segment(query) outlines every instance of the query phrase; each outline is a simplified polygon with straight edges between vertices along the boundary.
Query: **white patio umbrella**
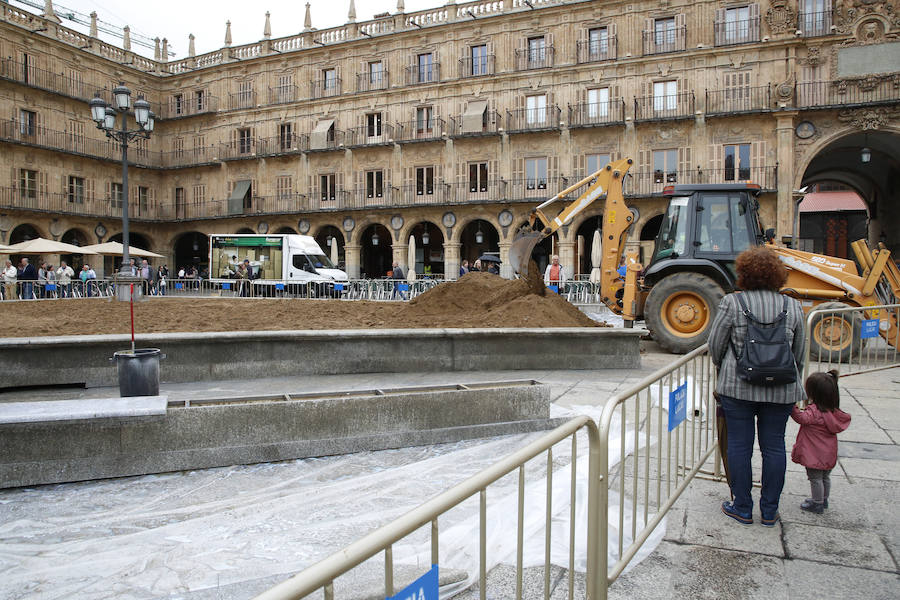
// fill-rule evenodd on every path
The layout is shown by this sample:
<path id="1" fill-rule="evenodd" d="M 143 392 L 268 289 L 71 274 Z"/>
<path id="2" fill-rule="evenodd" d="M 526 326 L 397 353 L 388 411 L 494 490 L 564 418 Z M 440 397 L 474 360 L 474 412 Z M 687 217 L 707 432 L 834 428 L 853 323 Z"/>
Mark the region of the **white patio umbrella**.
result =
<path id="1" fill-rule="evenodd" d="M 81 247 L 82 250 L 91 250 L 93 254 L 108 256 L 119 256 L 123 255 L 124 249 L 124 245 L 119 242 L 112 241 L 104 243 Z M 148 258 L 164 258 L 164 256 L 150 251 L 140 249 L 129 245 L 129 256 Z"/>
<path id="2" fill-rule="evenodd" d="M 416 262 L 416 247 L 414 235 L 410 235 L 409 242 L 407 262 L 408 262 L 408 267 L 407 280 L 410 282 L 416 281 L 416 276 L 415 268 Z"/>
<path id="3" fill-rule="evenodd" d="M 590 283 L 599 283 L 601 280 L 601 275 L 600 264 L 602 259 L 601 235 L 599 230 L 595 230 L 592 241 L 591 250 L 591 259 L 592 267 L 589 279 Z"/>
<path id="4" fill-rule="evenodd" d="M 8 253 L 10 250 L 9 246 L 4 245 L 0 244 L 0 253 Z"/>
<path id="5" fill-rule="evenodd" d="M 69 254 L 96 255 L 97 253 L 86 247 L 81 247 L 65 243 L 43 238 L 37 238 L 11 245 L 6 248 L 8 252 L 19 254 Z"/>
<path id="6" fill-rule="evenodd" d="M 339 259 L 338 244 L 336 237 L 332 237 L 332 241 L 330 251 L 330 260 L 337 269 Z"/>

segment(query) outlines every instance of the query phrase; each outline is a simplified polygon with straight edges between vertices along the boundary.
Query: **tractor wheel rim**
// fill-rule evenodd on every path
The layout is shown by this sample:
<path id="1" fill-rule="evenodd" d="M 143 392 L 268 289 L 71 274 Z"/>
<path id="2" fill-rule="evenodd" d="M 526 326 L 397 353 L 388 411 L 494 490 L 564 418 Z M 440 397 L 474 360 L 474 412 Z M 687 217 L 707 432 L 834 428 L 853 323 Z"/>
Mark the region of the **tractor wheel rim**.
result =
<path id="1" fill-rule="evenodd" d="M 686 291 L 680 291 L 669 296 L 663 304 L 661 314 L 664 325 L 669 332 L 679 337 L 692 337 L 705 329 L 709 321 L 710 311 L 706 301 L 698 294 Z"/>
<path id="2" fill-rule="evenodd" d="M 850 344 L 852 337 L 852 332 L 850 328 L 850 324 L 842 318 L 833 316 L 823 317 L 816 325 L 814 332 L 815 338 L 820 347 L 826 350 L 838 351 L 846 347 Z"/>

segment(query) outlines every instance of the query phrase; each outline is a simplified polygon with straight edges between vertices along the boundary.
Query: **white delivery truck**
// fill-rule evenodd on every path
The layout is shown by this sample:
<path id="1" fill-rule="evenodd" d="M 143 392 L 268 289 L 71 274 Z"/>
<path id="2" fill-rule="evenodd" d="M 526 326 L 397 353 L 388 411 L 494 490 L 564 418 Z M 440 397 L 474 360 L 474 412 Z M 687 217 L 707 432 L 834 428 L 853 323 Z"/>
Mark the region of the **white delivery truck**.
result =
<path id="1" fill-rule="evenodd" d="M 273 235 L 233 234 L 211 234 L 209 238 L 210 246 L 210 278 L 223 281 L 237 279 L 240 266 L 249 260 L 252 275 L 249 288 L 253 295 L 275 295 L 279 292 L 303 296 L 338 296 L 347 288 L 348 275 L 334 265 L 311 236 L 293 234 Z"/>

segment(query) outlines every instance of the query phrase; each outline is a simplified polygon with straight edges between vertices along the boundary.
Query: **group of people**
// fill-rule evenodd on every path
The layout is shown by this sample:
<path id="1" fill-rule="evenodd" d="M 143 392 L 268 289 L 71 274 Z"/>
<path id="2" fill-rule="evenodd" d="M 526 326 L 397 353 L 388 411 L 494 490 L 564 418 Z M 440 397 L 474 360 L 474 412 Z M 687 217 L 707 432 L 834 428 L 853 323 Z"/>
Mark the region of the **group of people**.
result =
<path id="1" fill-rule="evenodd" d="M 469 260 L 463 260 L 459 270 L 459 278 L 470 272 L 486 272 L 498 275 L 500 274 L 499 263 L 492 260 L 485 260 L 484 263 L 481 259 L 477 259 L 470 265 Z"/>
<path id="2" fill-rule="evenodd" d="M 27 257 L 21 257 L 18 267 L 14 265 L 11 260 L 7 259 L 2 274 L 2 298 L 6 300 L 20 299 L 27 300 L 51 297 L 61 297 L 65 298 L 74 296 L 74 286 L 79 289 L 80 295 L 91 295 L 90 286 L 86 284 L 89 280 L 96 279 L 96 275 L 89 265 L 84 264 L 77 277 L 74 270 L 63 260 L 56 269 L 50 262 L 42 262 L 37 269 Z"/>
<path id="3" fill-rule="evenodd" d="M 849 427 L 851 417 L 839 407 L 838 371 L 816 372 L 802 382 L 805 335 L 805 317 L 799 302 L 778 292 L 787 280 L 787 270 L 774 252 L 762 246 L 749 249 L 739 255 L 736 262 L 737 286 L 742 291 L 726 295 L 722 300 L 710 329 L 709 352 L 718 372 L 716 388 L 717 401 L 724 413 L 727 433 L 727 463 L 733 500 L 723 502 L 721 508 L 723 514 L 746 526 L 754 522 L 753 511 L 751 458 L 757 433 L 762 457 L 762 486 L 759 499 L 760 524 L 771 528 L 780 520 L 779 505 L 785 480 L 787 456 L 785 442 L 786 423 L 789 417 L 801 425 L 791 456 L 793 461 L 806 467 L 811 495 L 799 505 L 802 510 L 819 514 L 829 507 L 830 473 L 837 461 L 837 434 Z M 746 372 L 747 348 L 751 345 L 748 332 L 755 332 L 758 324 L 783 329 L 785 352 L 793 367 L 793 376 L 786 375 L 783 382 L 771 384 L 762 383 Z"/>

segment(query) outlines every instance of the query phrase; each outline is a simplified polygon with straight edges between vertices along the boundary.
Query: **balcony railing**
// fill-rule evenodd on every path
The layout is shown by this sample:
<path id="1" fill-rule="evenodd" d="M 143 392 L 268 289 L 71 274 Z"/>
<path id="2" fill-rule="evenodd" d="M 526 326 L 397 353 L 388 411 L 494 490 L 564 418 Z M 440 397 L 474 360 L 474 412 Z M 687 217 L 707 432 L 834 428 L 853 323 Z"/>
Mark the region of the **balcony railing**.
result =
<path id="1" fill-rule="evenodd" d="M 314 140 L 315 134 L 311 134 L 308 138 L 308 151 L 331 151 L 345 147 L 348 137 L 347 133 L 343 130 L 334 129 L 332 137 L 326 137 L 324 141 L 324 147 L 316 148 L 312 146 Z"/>
<path id="2" fill-rule="evenodd" d="M 737 113 L 764 112 L 771 109 L 772 105 L 770 85 L 758 87 L 729 88 L 722 90 L 706 90 L 706 115 L 725 115 Z"/>
<path id="3" fill-rule="evenodd" d="M 648 196 L 661 194 L 666 186 L 680 184 L 693 184 L 752 183 L 759 184 L 764 191 L 772 192 L 776 190 L 777 176 L 777 166 L 771 166 L 724 169 L 653 170 L 636 171 L 631 173 L 625 180 L 624 191 L 627 196 Z"/>
<path id="4" fill-rule="evenodd" d="M 386 181 L 381 188 L 374 187 L 370 189 L 365 186 L 361 186 L 348 195 L 349 204 L 343 208 L 355 209 L 356 208 L 389 207 L 394 206 L 393 199 L 395 195 L 394 190 Z"/>
<path id="5" fill-rule="evenodd" d="M 280 135 L 267 138 L 260 138 L 256 140 L 257 144 L 256 147 L 257 155 L 264 156 L 275 156 L 289 154 L 296 154 L 308 150 L 308 136 L 301 134 L 291 134 L 289 135 Z"/>
<path id="6" fill-rule="evenodd" d="M 365 126 L 347 129 L 345 143 L 348 146 L 374 146 L 394 143 L 394 125 L 383 123 L 377 128 Z"/>
<path id="7" fill-rule="evenodd" d="M 250 90 L 229 94 L 229 109 L 234 110 L 238 109 L 257 108 L 257 95 L 255 90 Z"/>
<path id="8" fill-rule="evenodd" d="M 685 25 L 663 31 L 646 30 L 642 32 L 643 46 L 643 51 L 644 55 L 649 55 L 685 51 L 686 29 Z"/>
<path id="9" fill-rule="evenodd" d="M 427 181 L 420 184 L 416 184 L 399 186 L 394 195 L 394 206 L 410 206 L 444 204 L 447 202 L 447 191 L 449 184 L 443 184 L 440 180 L 436 179 L 429 184 Z"/>
<path id="10" fill-rule="evenodd" d="M 822 109 L 841 106 L 858 106 L 880 104 L 892 104 L 900 100 L 900 89 L 889 76 L 884 78 L 866 78 L 855 80 L 796 83 L 796 104 L 797 108 L 814 109 Z"/>
<path id="11" fill-rule="evenodd" d="M 121 201 L 115 202 L 108 198 L 93 197 L 85 195 L 76 201 L 67 193 L 58 193 L 44 192 L 32 189 L 18 189 L 14 187 L 1 187 L 0 192 L 0 207 L 7 209 L 16 209 L 85 216 L 108 217 L 121 217 Z M 129 203 L 129 217 L 138 220 L 155 220 L 159 219 L 158 207 L 132 199 Z"/>
<path id="12" fill-rule="evenodd" d="M 260 140 L 256 138 L 247 138 L 242 140 L 240 139 L 229 142 L 221 143 L 219 147 L 219 154 L 218 158 L 222 160 L 231 160 L 256 158 L 259 153 Z"/>
<path id="13" fill-rule="evenodd" d="M 310 82 L 310 97 L 313 99 L 318 99 L 337 96 L 341 94 L 342 82 L 340 78 L 336 78 L 334 79 L 325 79 L 315 80 Z"/>
<path id="14" fill-rule="evenodd" d="M 620 98 L 605 102 L 568 105 L 568 122 L 570 127 L 581 127 L 598 126 L 624 123 L 624 116 L 625 106 L 624 99 Z"/>
<path id="15" fill-rule="evenodd" d="M 507 185 L 494 178 L 490 178 L 486 181 L 468 181 L 453 183 L 444 183 L 444 197 L 446 203 L 461 204 L 472 203 L 496 202 L 505 200 L 505 193 Z"/>
<path id="16" fill-rule="evenodd" d="M 554 66 L 554 46 L 550 45 L 542 48 L 534 49 L 520 49 L 516 50 L 516 66 L 517 70 L 525 70 L 547 68 Z"/>
<path id="17" fill-rule="evenodd" d="M 466 57 L 459 59 L 459 77 L 464 78 L 491 75 L 495 74 L 495 56 L 492 54 L 480 56 L 475 58 L 471 57 Z"/>
<path id="18" fill-rule="evenodd" d="M 522 200 L 540 200 L 549 198 L 555 195 L 564 189 L 568 181 L 558 177 L 549 177 L 545 176 L 541 177 L 514 179 L 510 180 L 505 187 L 505 191 L 507 196 L 507 200 L 513 201 Z"/>
<path id="19" fill-rule="evenodd" d="M 440 69 L 440 62 L 434 62 L 427 65 L 412 65 L 406 67 L 406 81 L 407 85 L 414 85 L 432 83 L 437 82 L 441 80 Z"/>
<path id="20" fill-rule="evenodd" d="M 14 81 L 45 90 L 62 94 L 71 97 L 84 100 L 90 100 L 99 86 L 95 84 L 78 79 L 55 73 L 16 61 L 8 57 L 0 60 L 0 78 Z"/>
<path id="21" fill-rule="evenodd" d="M 635 120 L 646 120 L 692 118 L 695 110 L 695 97 L 693 91 L 673 94 L 635 98 Z"/>
<path id="22" fill-rule="evenodd" d="M 616 36 L 609 36 L 606 40 L 598 41 L 585 40 L 577 42 L 577 59 L 578 63 L 584 63 L 611 60 L 617 58 L 617 40 Z"/>
<path id="23" fill-rule="evenodd" d="M 797 29 L 801 32 L 804 37 L 810 37 L 828 35 L 832 34 L 833 17 L 831 11 L 825 11 L 823 12 L 801 12 L 798 17 Z"/>
<path id="24" fill-rule="evenodd" d="M 450 118 L 448 134 L 452 137 L 474 136 L 485 135 L 498 135 L 501 127 L 501 115 L 495 111 L 486 110 L 483 118 L 481 122 L 481 129 L 478 131 L 464 131 L 463 120 L 463 115 L 458 115 Z"/>
<path id="25" fill-rule="evenodd" d="M 433 118 L 426 120 L 416 120 L 407 122 L 399 123 L 395 141 L 401 141 L 405 142 L 414 141 L 427 141 L 440 140 L 446 132 L 446 124 L 444 120 L 440 118 Z"/>
<path id="26" fill-rule="evenodd" d="M 758 42 L 760 38 L 760 24 L 759 17 L 755 17 L 747 20 L 731 21 L 722 21 L 714 23 L 715 46 L 722 46 L 742 44 Z"/>
<path id="27" fill-rule="evenodd" d="M 173 97 L 162 109 L 161 119 L 174 119 L 209 113 L 215 113 L 219 107 L 219 98 L 205 94 L 201 98 L 196 96 L 190 97 L 185 96 L 179 103 Z"/>
<path id="28" fill-rule="evenodd" d="M 539 130 L 558 129 L 560 125 L 561 109 L 555 104 L 540 108 L 530 108 L 507 111 L 506 121 L 507 131 L 512 132 L 534 131 Z"/>
<path id="29" fill-rule="evenodd" d="M 272 105 L 292 103 L 297 102 L 301 99 L 298 86 L 294 85 L 281 85 L 268 89 L 268 104 Z"/>
<path id="30" fill-rule="evenodd" d="M 0 140 L 23 143 L 52 150 L 74 153 L 102 159 L 121 160 L 121 149 L 119 144 L 109 139 L 100 140 L 65 132 L 52 130 L 47 128 L 24 125 L 16 119 L 0 121 Z M 129 155 L 130 162 L 136 162 L 139 154 L 133 146 Z"/>
<path id="31" fill-rule="evenodd" d="M 357 73 L 357 92 L 364 92 L 380 90 L 385 90 L 390 87 L 389 80 L 389 71 L 382 71 L 373 73 Z"/>
<path id="32" fill-rule="evenodd" d="M 182 168 L 211 163 L 217 160 L 219 156 L 218 147 L 214 145 L 181 150 L 169 151 L 161 153 L 161 162 L 160 166 L 166 168 Z"/>

